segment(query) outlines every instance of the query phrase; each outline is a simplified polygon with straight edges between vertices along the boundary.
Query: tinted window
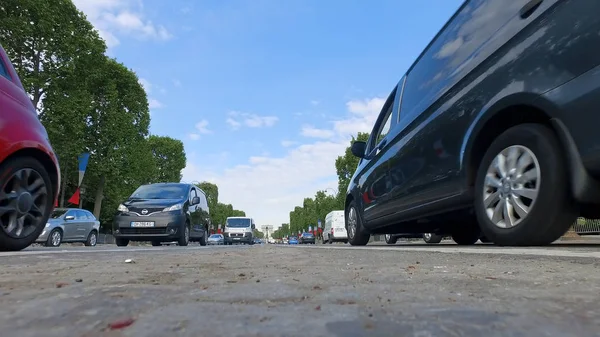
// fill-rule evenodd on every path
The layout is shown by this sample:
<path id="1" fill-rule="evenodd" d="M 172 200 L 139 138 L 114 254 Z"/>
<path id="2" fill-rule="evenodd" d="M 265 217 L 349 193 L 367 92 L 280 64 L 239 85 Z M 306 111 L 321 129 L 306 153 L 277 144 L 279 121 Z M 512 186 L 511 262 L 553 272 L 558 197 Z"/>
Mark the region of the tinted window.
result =
<path id="1" fill-rule="evenodd" d="M 88 220 L 88 219 L 87 215 L 85 211 L 77 210 L 76 213 L 76 220 Z"/>
<path id="2" fill-rule="evenodd" d="M 72 216 L 76 218 L 76 214 L 74 210 L 72 210 L 68 211 L 65 215 L 65 217 L 70 216 Z"/>
<path id="3" fill-rule="evenodd" d="M 1 57 L 0 58 L 0 75 L 10 80 L 11 80 L 10 75 L 9 75 L 4 63 Z"/>
<path id="4" fill-rule="evenodd" d="M 375 126 L 378 128 L 372 133 L 367 153 L 370 153 L 385 137 L 390 130 L 393 104 L 386 107 L 385 115 L 382 123 Z"/>
<path id="5" fill-rule="evenodd" d="M 89 211 L 85 211 L 86 214 L 88 219 L 91 220 L 96 220 L 95 216 L 91 213 Z"/>
<path id="6" fill-rule="evenodd" d="M 423 112 L 482 61 L 482 57 L 486 57 L 490 55 L 481 55 L 482 52 L 487 53 L 494 49 L 489 46 L 481 48 L 485 43 L 496 43 L 490 39 L 509 19 L 517 14 L 519 10 L 528 1 L 524 0 L 507 1 L 487 0 L 468 0 L 446 27 L 409 71 L 402 99 L 401 118 L 411 118 Z"/>
<path id="7" fill-rule="evenodd" d="M 157 184 L 153 185 L 144 185 L 139 187 L 130 197 L 132 199 L 185 199 L 188 195 L 189 191 L 187 185 L 179 184 Z"/>

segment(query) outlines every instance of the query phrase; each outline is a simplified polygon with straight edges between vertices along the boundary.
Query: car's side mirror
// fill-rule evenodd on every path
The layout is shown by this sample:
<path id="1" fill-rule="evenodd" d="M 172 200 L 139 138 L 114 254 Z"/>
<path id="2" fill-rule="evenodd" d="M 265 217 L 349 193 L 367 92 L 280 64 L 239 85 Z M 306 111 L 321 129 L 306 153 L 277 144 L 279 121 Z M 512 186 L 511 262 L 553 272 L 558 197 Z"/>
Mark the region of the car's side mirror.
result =
<path id="1" fill-rule="evenodd" d="M 351 153 L 355 156 L 359 158 L 364 158 L 365 156 L 366 146 L 366 142 L 362 141 L 356 141 L 352 143 L 351 148 Z"/>
<path id="2" fill-rule="evenodd" d="M 196 205 L 200 203 L 200 198 L 196 196 L 197 197 L 193 197 L 192 201 L 192 205 Z"/>
<path id="3" fill-rule="evenodd" d="M 70 215 L 66 216 L 65 215 L 65 220 L 67 221 L 74 220 L 75 218 L 74 216 Z"/>

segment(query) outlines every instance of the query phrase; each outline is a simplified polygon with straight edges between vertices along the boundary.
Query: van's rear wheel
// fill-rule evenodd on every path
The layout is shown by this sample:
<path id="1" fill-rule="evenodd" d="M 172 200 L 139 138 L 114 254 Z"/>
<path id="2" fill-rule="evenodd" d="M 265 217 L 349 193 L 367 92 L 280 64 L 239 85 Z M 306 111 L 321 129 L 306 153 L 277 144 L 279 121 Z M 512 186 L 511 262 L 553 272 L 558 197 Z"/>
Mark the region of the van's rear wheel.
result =
<path id="1" fill-rule="evenodd" d="M 391 234 L 385 234 L 385 242 L 388 244 L 393 245 L 397 243 L 398 237 Z"/>
<path id="2" fill-rule="evenodd" d="M 516 246 L 531 245 L 547 245 L 561 237 L 573 223 L 577 216 L 576 208 L 570 194 L 564 155 L 561 150 L 561 146 L 552 130 L 545 126 L 537 124 L 522 124 L 509 129 L 496 138 L 487 151 L 479 167 L 475 184 L 475 209 L 481 229 L 485 237 L 496 244 Z"/>

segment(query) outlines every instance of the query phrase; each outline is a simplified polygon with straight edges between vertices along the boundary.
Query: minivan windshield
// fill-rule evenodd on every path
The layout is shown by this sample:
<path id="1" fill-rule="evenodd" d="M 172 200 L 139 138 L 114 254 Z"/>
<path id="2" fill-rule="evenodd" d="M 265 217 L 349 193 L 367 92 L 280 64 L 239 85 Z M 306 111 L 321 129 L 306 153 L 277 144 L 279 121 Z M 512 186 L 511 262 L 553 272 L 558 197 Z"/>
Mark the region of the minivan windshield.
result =
<path id="1" fill-rule="evenodd" d="M 187 198 L 188 194 L 188 187 L 183 184 L 154 184 L 150 185 L 143 185 L 136 189 L 130 197 L 130 199 L 183 199 Z"/>
<path id="2" fill-rule="evenodd" d="M 50 216 L 50 218 L 55 219 L 59 218 L 68 211 L 66 210 L 68 209 L 60 209 L 56 208 L 58 209 L 54 209 Z"/>
<path id="3" fill-rule="evenodd" d="M 250 227 L 251 225 L 251 219 L 247 218 L 231 218 L 226 220 L 226 225 L 227 227 L 238 228 Z"/>

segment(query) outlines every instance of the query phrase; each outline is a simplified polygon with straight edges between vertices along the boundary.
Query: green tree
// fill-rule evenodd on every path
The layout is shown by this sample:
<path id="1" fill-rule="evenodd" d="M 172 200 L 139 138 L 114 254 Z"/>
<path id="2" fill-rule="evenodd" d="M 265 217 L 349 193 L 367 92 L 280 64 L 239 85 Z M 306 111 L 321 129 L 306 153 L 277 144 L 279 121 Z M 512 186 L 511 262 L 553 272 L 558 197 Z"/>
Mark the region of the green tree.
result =
<path id="1" fill-rule="evenodd" d="M 336 171 L 338 176 L 338 207 L 343 208 L 343 203 L 346 195 L 345 194 L 349 185 L 351 179 L 358 165 L 359 159 L 351 153 L 351 146 L 354 141 L 367 141 L 369 137 L 369 133 L 363 133 L 359 132 L 357 137 L 353 137 L 350 143 L 350 146 L 346 148 L 344 154 L 338 157 L 335 162 Z M 342 204 L 339 203 L 341 199 Z"/>
<path id="2" fill-rule="evenodd" d="M 150 150 L 155 162 L 154 167 L 155 167 L 156 181 L 161 182 L 179 182 L 182 176 L 181 172 L 186 167 L 186 156 L 183 143 L 181 140 L 170 138 L 172 137 L 150 135 L 147 140 Z"/>
<path id="3" fill-rule="evenodd" d="M 253 232 L 254 237 L 261 239 L 263 239 L 265 236 L 265 234 L 261 231 L 257 229 L 254 229 Z"/>

